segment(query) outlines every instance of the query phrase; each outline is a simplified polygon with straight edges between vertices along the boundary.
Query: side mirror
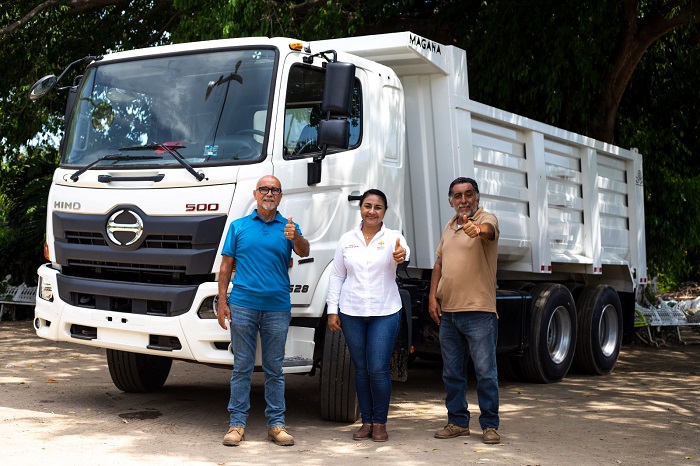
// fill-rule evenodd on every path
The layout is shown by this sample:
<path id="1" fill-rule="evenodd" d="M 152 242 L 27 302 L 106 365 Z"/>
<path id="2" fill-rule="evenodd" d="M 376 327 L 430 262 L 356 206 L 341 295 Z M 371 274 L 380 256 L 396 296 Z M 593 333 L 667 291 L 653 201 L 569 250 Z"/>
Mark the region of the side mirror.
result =
<path id="1" fill-rule="evenodd" d="M 319 126 L 318 143 L 319 148 L 330 146 L 347 148 L 349 143 L 349 123 L 346 119 L 351 115 L 353 90 L 355 77 L 355 65 L 351 63 L 339 62 L 331 62 L 327 64 L 321 111 L 325 118 Z"/>
<path id="2" fill-rule="evenodd" d="M 330 112 L 332 117 L 346 118 L 350 116 L 351 112 L 352 95 L 355 76 L 355 65 L 351 63 L 339 62 L 329 62 L 326 67 L 326 71 L 322 105 L 321 108 L 322 113 Z"/>
<path id="3" fill-rule="evenodd" d="M 59 76 L 49 75 L 45 76 L 36 82 L 30 89 L 29 94 L 29 98 L 31 101 L 35 101 L 44 96 L 55 87 L 56 87 L 58 83 L 68 71 L 70 69 L 75 65 L 79 63 L 96 61 L 102 59 L 102 56 L 87 56 L 69 64 Z M 66 88 L 59 88 L 59 90 L 63 90 Z"/>
<path id="4" fill-rule="evenodd" d="M 44 96 L 56 86 L 58 79 L 53 75 L 47 75 L 36 82 L 32 86 L 29 91 L 29 99 L 32 101 L 36 101 Z"/>
<path id="5" fill-rule="evenodd" d="M 347 119 L 332 119 L 330 120 L 322 120 L 319 122 L 318 133 L 318 137 L 319 145 L 324 144 L 331 146 L 339 147 L 345 149 L 349 147 L 350 123 Z"/>
<path id="6" fill-rule="evenodd" d="M 307 184 L 311 186 L 317 184 L 321 181 L 321 165 L 329 146 L 344 148 L 348 148 L 350 135 L 350 122 L 346 119 L 351 115 L 353 91 L 355 78 L 355 64 L 335 61 L 327 63 L 321 109 L 324 119 L 319 122 L 317 145 L 322 148 L 321 154 L 308 164 L 307 177 Z"/>

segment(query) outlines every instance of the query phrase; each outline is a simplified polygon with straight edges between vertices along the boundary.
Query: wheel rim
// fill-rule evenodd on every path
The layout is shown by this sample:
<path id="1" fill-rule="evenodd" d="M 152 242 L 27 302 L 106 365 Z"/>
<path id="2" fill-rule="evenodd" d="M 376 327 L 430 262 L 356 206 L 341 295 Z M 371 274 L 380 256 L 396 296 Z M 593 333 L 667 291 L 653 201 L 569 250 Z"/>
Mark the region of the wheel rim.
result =
<path id="1" fill-rule="evenodd" d="M 619 325 L 618 316 L 615 307 L 609 304 L 603 308 L 598 326 L 599 344 L 602 354 L 606 357 L 611 356 L 615 351 L 617 347 L 617 342 L 619 330 Z"/>
<path id="2" fill-rule="evenodd" d="M 547 330 L 547 345 L 550 356 L 553 363 L 558 364 L 562 363 L 566 358 L 569 353 L 569 349 L 571 344 L 572 332 L 571 322 L 567 308 L 563 306 L 560 306 L 555 309 L 550 318 Z"/>

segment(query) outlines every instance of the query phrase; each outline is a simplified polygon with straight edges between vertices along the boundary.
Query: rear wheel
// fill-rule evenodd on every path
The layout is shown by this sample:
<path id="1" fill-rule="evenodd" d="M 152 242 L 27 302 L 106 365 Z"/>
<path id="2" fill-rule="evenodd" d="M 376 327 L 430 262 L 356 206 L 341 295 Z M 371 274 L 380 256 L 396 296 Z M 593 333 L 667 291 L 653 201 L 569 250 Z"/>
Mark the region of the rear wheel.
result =
<path id="1" fill-rule="evenodd" d="M 585 287 L 583 284 L 571 282 L 570 283 L 566 283 L 565 285 L 569 290 L 571 293 L 574 300 L 574 302 L 578 302 L 578 298 L 581 293 Z"/>
<path id="2" fill-rule="evenodd" d="M 612 370 L 618 359 L 622 337 L 622 313 L 620 300 L 616 291 L 609 286 L 601 285 L 584 287 L 577 301 L 579 336 L 577 340 L 574 362 L 575 369 L 586 374 L 599 375 L 607 374 Z"/>
<path id="3" fill-rule="evenodd" d="M 156 391 L 162 388 L 169 374 L 172 364 L 172 359 L 159 356 L 140 354 L 116 350 L 107 349 L 107 359 L 110 375 L 116 387 L 124 392 L 141 393 Z"/>
<path id="4" fill-rule="evenodd" d="M 543 283 L 535 286 L 531 291 L 532 298 L 530 339 L 521 362 L 521 368 L 524 379 L 531 382 L 547 383 L 561 380 L 569 370 L 574 354 L 576 338 L 576 308 L 570 292 L 564 285 L 550 283 Z"/>
<path id="5" fill-rule="evenodd" d="M 324 342 L 324 348 L 321 365 L 320 392 L 321 418 L 325 420 L 353 423 L 357 420 L 359 413 L 359 406 L 357 402 L 355 380 L 355 372 L 344 337 L 341 331 L 333 332 L 327 326 Z"/>

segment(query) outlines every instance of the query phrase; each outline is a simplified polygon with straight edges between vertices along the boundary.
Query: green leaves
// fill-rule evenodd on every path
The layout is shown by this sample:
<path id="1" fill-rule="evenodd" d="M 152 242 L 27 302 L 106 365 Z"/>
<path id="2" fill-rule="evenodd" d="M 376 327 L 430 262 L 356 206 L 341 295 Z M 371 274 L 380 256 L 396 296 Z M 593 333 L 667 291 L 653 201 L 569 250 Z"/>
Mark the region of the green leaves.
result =
<path id="1" fill-rule="evenodd" d="M 4 177 L 21 178 L 41 164 L 33 158 L 56 163 L 55 147 L 26 148 L 39 132 L 59 133 L 65 106 L 65 94 L 53 94 L 33 104 L 25 97 L 30 85 L 45 74 L 58 74 L 66 64 L 87 55 L 167 43 L 249 36 L 280 36 L 308 40 L 409 30 L 447 45 L 465 48 L 468 56 L 470 96 L 475 100 L 586 135 L 603 135 L 625 147 L 637 147 L 644 156 L 648 263 L 652 275 L 663 272 L 670 280 L 698 273 L 692 259 L 700 256 L 700 216 L 698 212 L 700 164 L 700 101 L 700 59 L 697 2 L 678 0 L 670 10 L 663 0 L 628 1 L 586 0 L 565 3 L 558 0 L 490 1 L 401 0 L 389 2 L 377 0 L 89 0 L 79 3 L 66 2 L 45 9 L 20 26 L 13 26 L 42 2 L 38 0 L 0 2 L 0 46 L 2 50 L 0 84 L 1 197 L 20 196 L 23 215 L 38 219 L 40 204 L 33 211 L 27 196 L 41 194 L 39 187 L 9 185 Z M 638 64 L 620 66 L 619 57 L 629 54 L 631 41 L 643 39 L 656 30 L 656 36 Z M 635 71 L 621 91 L 613 87 L 613 78 L 631 70 Z M 652 29 L 648 25 L 677 20 L 673 29 Z M 8 233 L 0 228 L 0 249 Z M 67 84 L 79 74 L 78 69 L 65 79 Z M 669 231 L 674 232 L 674 241 L 663 241 Z M 48 166 L 39 171 L 48 175 Z"/>
<path id="2" fill-rule="evenodd" d="M 46 206 L 48 194 L 53 172 L 57 164 L 57 151 L 49 147 L 28 147 L 25 152 L 11 158 L 8 163 L 3 162 L 0 166 L 0 255 L 3 259 L 0 270 L 3 277 L 8 274 L 12 275 L 14 283 L 34 283 L 36 279 L 36 269 L 43 261 L 43 247 L 45 232 Z"/>

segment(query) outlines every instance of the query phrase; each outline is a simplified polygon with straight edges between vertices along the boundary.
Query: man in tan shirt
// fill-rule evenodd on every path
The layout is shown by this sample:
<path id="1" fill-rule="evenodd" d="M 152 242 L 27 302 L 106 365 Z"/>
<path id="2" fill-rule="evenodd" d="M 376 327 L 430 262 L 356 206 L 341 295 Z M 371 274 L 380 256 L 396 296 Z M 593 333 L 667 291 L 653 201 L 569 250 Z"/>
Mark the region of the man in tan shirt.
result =
<path id="1" fill-rule="evenodd" d="M 431 316 L 440 327 L 440 340 L 443 363 L 443 381 L 446 392 L 445 404 L 448 411 L 448 424 L 435 433 L 435 437 L 443 439 L 469 435 L 470 414 L 467 403 L 467 364 L 470 357 L 473 361 L 477 383 L 476 389 L 480 411 L 479 421 L 483 434 L 483 442 L 490 444 L 500 443 L 499 426 L 499 395 L 496 360 L 496 347 L 498 330 L 496 308 L 496 278 L 499 230 L 497 217 L 479 207 L 480 197 L 477 182 L 470 178 L 459 177 L 452 182 L 449 189 L 449 202 L 457 214 L 445 227 L 436 253 L 437 257 L 432 274 L 429 301 L 429 311 Z"/>

